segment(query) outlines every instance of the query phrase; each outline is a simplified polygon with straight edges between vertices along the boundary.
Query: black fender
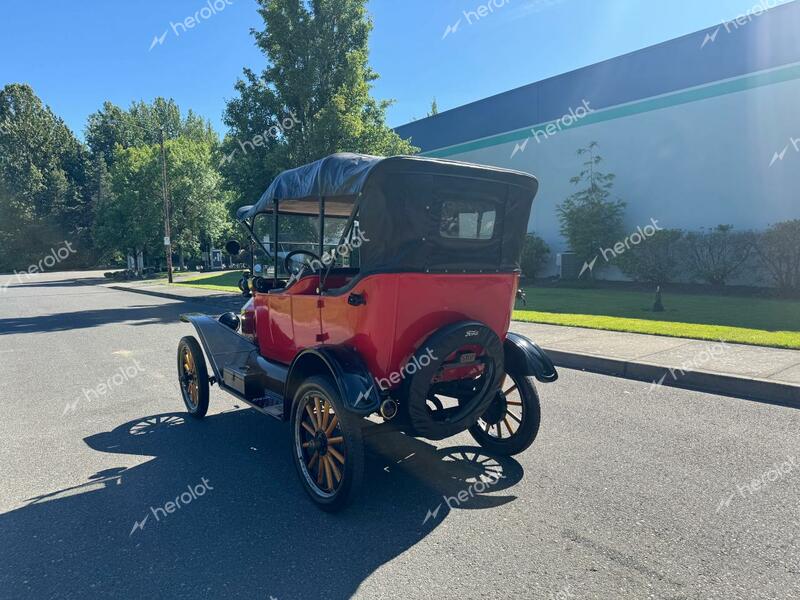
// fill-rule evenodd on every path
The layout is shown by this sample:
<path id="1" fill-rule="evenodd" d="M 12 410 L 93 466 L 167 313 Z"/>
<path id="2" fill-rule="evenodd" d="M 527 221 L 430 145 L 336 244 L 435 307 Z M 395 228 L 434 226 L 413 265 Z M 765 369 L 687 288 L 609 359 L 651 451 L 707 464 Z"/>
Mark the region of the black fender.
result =
<path id="1" fill-rule="evenodd" d="M 297 355 L 290 366 L 286 389 L 286 403 L 291 404 L 295 392 L 304 379 L 312 375 L 322 373 L 331 375 L 346 409 L 354 414 L 363 415 L 371 414 L 379 409 L 381 399 L 376 382 L 360 355 L 352 348 L 342 345 L 323 345 L 306 349 Z"/>
<path id="2" fill-rule="evenodd" d="M 222 372 L 225 367 L 243 364 L 259 352 L 255 344 L 221 323 L 217 318 L 208 315 L 195 313 L 181 314 L 179 319 L 194 326 L 217 381 L 222 381 Z"/>
<path id="3" fill-rule="evenodd" d="M 558 380 L 558 374 L 552 361 L 539 346 L 524 336 L 508 331 L 504 345 L 505 364 L 506 372 L 528 376 L 534 376 L 539 382 L 550 383 Z"/>

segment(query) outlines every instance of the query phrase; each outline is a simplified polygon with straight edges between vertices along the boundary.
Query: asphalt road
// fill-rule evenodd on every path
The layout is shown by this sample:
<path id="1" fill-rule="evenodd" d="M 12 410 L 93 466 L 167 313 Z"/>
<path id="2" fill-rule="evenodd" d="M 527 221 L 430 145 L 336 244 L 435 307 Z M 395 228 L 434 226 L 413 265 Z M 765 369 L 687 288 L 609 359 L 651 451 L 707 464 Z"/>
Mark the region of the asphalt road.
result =
<path id="1" fill-rule="evenodd" d="M 363 496 L 349 511 L 335 516 L 321 513 L 307 500 L 290 461 L 287 426 L 242 407 L 214 387 L 210 416 L 204 422 L 185 422 L 175 372 L 175 345 L 191 328 L 177 321 L 178 314 L 210 307 L 102 288 L 96 273 L 42 275 L 22 281 L 0 278 L 0 598 L 241 598 L 285 600 L 319 598 L 742 598 L 800 598 L 800 410 L 673 389 L 651 389 L 648 384 L 566 370 L 555 384 L 540 387 L 544 418 L 537 443 L 515 459 L 487 459 L 488 470 L 470 459 L 483 454 L 466 434 L 435 444 L 398 435 L 371 439 Z M 479 494 L 474 477 L 493 468 L 504 476 Z M 155 519 L 151 510 L 183 496 L 180 507 Z M 462 491 L 471 497 L 466 503 L 442 500 Z"/>

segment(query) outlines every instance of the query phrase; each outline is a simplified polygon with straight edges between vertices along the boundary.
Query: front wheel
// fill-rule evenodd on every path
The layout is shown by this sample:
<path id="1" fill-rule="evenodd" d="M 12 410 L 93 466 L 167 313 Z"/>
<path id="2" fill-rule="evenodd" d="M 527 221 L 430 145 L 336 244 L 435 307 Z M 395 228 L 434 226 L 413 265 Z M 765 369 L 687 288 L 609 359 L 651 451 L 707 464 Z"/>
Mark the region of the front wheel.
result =
<path id="1" fill-rule="evenodd" d="M 178 346 L 177 360 L 178 376 L 184 403 L 190 415 L 201 420 L 206 415 L 209 403 L 209 379 L 204 356 L 198 340 L 191 336 L 186 336 L 181 339 Z"/>
<path id="2" fill-rule="evenodd" d="M 364 451 L 360 418 L 345 411 L 339 394 L 332 382 L 326 377 L 315 376 L 308 379 L 299 387 L 295 395 L 291 418 L 292 437 L 293 441 L 292 456 L 302 483 L 306 491 L 319 508 L 331 512 L 343 509 L 355 495 L 361 484 L 364 468 Z"/>
<path id="3" fill-rule="evenodd" d="M 532 377 L 513 374 L 508 374 L 504 379 L 491 404 L 475 424 L 469 428 L 469 432 L 480 446 L 493 453 L 509 456 L 523 452 L 532 444 L 538 433 L 541 416 L 539 400 Z"/>

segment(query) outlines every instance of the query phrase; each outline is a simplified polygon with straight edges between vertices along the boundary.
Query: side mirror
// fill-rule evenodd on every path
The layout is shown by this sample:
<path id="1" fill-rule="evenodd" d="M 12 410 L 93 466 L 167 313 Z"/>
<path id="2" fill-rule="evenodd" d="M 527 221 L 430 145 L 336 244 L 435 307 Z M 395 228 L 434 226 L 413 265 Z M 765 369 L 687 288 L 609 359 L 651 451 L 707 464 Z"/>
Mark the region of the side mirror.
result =
<path id="1" fill-rule="evenodd" d="M 240 243 L 236 240 L 229 240 L 225 246 L 225 250 L 229 255 L 234 256 L 238 256 L 241 251 L 241 247 Z"/>

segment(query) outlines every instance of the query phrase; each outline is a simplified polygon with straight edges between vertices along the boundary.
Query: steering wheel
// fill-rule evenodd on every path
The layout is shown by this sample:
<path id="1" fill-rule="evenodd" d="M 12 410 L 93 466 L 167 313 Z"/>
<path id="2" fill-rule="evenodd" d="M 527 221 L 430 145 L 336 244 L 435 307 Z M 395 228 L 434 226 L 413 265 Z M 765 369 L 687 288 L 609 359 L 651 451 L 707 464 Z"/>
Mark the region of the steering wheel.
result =
<path id="1" fill-rule="evenodd" d="M 320 264 L 322 264 L 320 257 L 313 252 L 301 249 L 289 252 L 285 257 L 284 262 L 284 266 L 287 272 L 297 279 L 299 279 L 303 272 L 307 267 L 313 269 L 311 265 L 315 260 Z M 294 256 L 305 255 L 306 259 L 302 261 L 298 261 L 294 260 Z"/>

